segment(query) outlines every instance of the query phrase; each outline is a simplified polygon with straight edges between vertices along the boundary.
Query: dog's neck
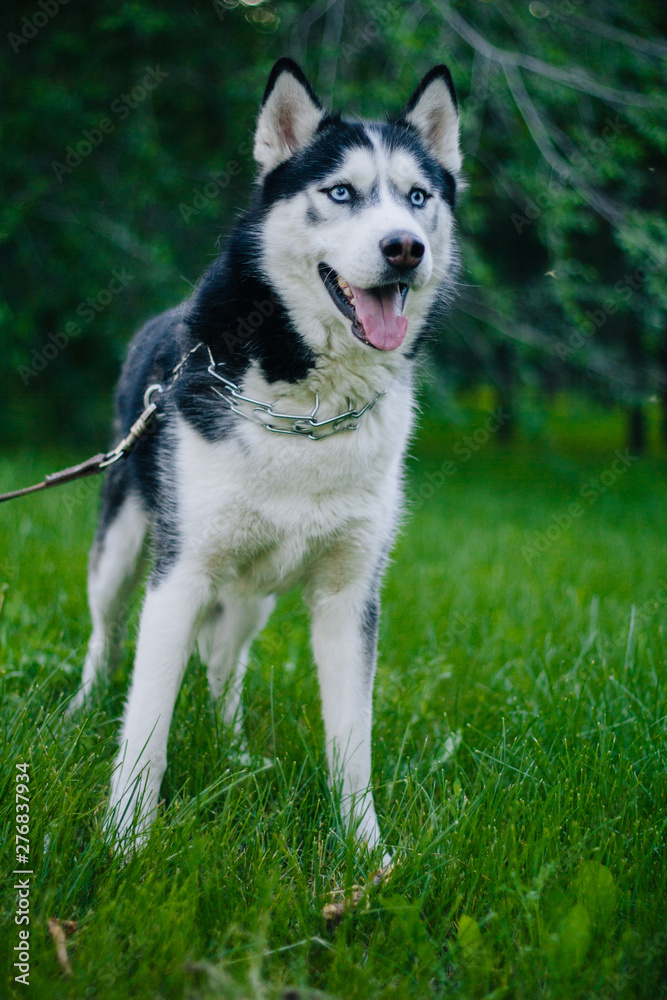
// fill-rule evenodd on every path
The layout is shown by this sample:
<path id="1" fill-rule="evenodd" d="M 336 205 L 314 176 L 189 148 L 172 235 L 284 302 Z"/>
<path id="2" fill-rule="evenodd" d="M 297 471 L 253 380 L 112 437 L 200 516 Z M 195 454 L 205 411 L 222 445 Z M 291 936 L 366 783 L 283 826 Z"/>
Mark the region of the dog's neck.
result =
<path id="1" fill-rule="evenodd" d="M 333 318 L 326 324 L 288 310 L 281 298 L 245 260 L 245 266 L 233 249 L 217 260 L 203 278 L 191 301 L 185 320 L 194 344 L 201 341 L 207 345 L 221 371 L 242 388 L 245 394 L 265 402 L 277 402 L 299 410 L 309 410 L 316 394 L 326 415 L 344 411 L 350 401 L 355 406 L 364 405 L 378 393 L 385 392 L 396 379 L 404 382 L 410 378 L 413 361 L 400 353 L 381 352 L 357 342 L 341 322 Z M 306 321 L 311 324 L 310 330 L 298 330 Z"/>

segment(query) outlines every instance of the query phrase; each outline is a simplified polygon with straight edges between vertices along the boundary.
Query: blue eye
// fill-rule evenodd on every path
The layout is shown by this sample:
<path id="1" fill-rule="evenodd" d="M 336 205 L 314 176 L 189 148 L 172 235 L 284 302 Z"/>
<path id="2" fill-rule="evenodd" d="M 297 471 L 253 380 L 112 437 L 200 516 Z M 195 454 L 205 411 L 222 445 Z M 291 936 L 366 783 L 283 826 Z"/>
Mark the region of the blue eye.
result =
<path id="1" fill-rule="evenodd" d="M 412 205 L 416 207 L 423 207 L 425 204 L 428 196 L 424 190 L 415 187 L 410 193 L 409 197 Z"/>
<path id="2" fill-rule="evenodd" d="M 339 202 L 345 202 L 350 200 L 352 196 L 351 193 L 350 188 L 344 185 L 338 185 L 328 190 L 328 193 L 332 200 Z"/>

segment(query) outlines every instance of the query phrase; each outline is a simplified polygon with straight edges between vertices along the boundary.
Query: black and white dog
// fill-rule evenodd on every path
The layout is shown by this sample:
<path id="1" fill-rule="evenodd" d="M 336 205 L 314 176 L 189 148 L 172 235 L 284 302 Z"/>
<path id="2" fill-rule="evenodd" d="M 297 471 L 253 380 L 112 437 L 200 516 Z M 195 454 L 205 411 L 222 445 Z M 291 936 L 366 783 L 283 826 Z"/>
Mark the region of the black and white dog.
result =
<path id="1" fill-rule="evenodd" d="M 94 628 L 75 705 L 83 702 L 107 660 L 127 588 L 134 584 L 146 533 L 152 537 L 154 565 L 143 607 L 134 669 L 111 791 L 107 829 L 125 840 L 143 837 L 156 811 L 173 707 L 195 641 L 207 666 L 213 698 L 226 694 L 224 718 L 239 729 L 241 688 L 251 640 L 268 620 L 276 595 L 301 582 L 312 619 L 312 643 L 318 671 L 330 768 L 340 783 L 344 820 L 372 849 L 381 839 L 371 793 L 371 723 L 381 576 L 396 528 L 401 501 L 402 464 L 413 421 L 413 368 L 429 317 L 451 290 L 455 265 L 453 208 L 460 166 L 457 105 L 449 71 L 441 65 L 428 72 L 398 119 L 388 123 L 346 121 L 324 110 L 297 64 L 282 58 L 271 72 L 259 115 L 253 152 L 260 172 L 253 203 L 238 223 L 222 256 L 208 269 L 190 300 L 147 323 L 132 342 L 116 393 L 116 432 L 120 439 L 144 408 L 146 391 L 159 402 L 160 419 L 129 456 L 107 470 L 99 530 L 91 557 L 88 592 Z"/>

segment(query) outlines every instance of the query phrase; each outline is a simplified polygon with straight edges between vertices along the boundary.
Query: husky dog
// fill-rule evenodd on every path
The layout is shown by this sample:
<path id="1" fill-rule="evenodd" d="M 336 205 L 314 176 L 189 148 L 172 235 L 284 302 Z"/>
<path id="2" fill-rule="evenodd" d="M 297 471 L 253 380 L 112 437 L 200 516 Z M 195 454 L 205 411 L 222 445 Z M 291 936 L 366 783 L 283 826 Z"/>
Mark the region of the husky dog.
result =
<path id="1" fill-rule="evenodd" d="M 332 780 L 339 783 L 344 823 L 372 849 L 381 841 L 371 791 L 371 725 L 381 577 L 397 526 L 404 456 L 413 421 L 413 370 L 430 316 L 452 287 L 455 262 L 453 209 L 460 166 L 457 104 L 448 68 L 438 65 L 427 74 L 399 117 L 387 123 L 348 121 L 325 111 L 298 65 L 283 57 L 272 69 L 259 114 L 253 152 L 260 172 L 252 204 L 188 301 L 150 321 L 132 341 L 117 390 L 115 432 L 121 439 L 150 400 L 158 401 L 159 417 L 129 456 L 106 470 L 100 523 L 90 561 L 89 596 L 93 630 L 75 706 L 84 702 L 109 655 L 128 588 L 134 584 L 146 533 L 151 535 L 154 561 L 142 611 L 133 676 L 125 710 L 106 823 L 108 831 L 124 843 L 142 841 L 156 812 L 173 709 L 191 651 L 197 641 L 215 700 L 226 694 L 223 718 L 239 730 L 241 688 L 251 642 L 270 616 L 276 595 L 300 582 L 309 608 Z"/>

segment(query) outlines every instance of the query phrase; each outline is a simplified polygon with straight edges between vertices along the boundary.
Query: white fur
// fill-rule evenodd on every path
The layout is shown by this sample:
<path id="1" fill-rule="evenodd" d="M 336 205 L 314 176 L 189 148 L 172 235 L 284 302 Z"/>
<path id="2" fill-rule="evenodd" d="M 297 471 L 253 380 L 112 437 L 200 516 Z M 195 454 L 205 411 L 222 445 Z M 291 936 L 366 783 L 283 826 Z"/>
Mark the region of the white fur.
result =
<path id="1" fill-rule="evenodd" d="M 310 142 L 322 116 L 322 112 L 313 101 L 305 87 L 290 73 L 283 72 L 277 79 L 274 87 L 260 112 L 255 136 L 254 155 L 256 161 L 264 171 L 269 171 Z"/>
<path id="2" fill-rule="evenodd" d="M 220 603 L 215 605 L 208 618 L 200 628 L 198 636 L 198 644 L 201 658 L 208 666 L 208 677 L 212 697 L 217 701 L 221 698 L 230 679 L 231 683 L 226 693 L 223 716 L 225 723 L 234 727 L 236 737 L 241 739 L 242 731 L 241 704 L 242 687 L 251 643 L 253 636 L 264 627 L 275 604 L 275 598 L 258 596 L 254 599 L 240 595 L 235 587 L 222 588 Z"/>
<path id="3" fill-rule="evenodd" d="M 273 435 L 249 422 L 241 424 L 241 435 L 212 445 L 182 420 L 178 428 L 177 475 L 182 555 L 166 579 L 148 591 L 142 616 L 134 671 L 109 803 L 109 824 L 124 835 L 137 823 L 135 834 L 145 833 L 155 813 L 158 792 L 166 764 L 166 745 L 173 708 L 186 664 L 198 633 L 207 656 L 213 693 L 219 695 L 229 674 L 236 669 L 235 683 L 240 685 L 251 639 L 267 617 L 273 596 L 303 581 L 313 620 L 313 645 L 318 667 L 330 765 L 342 772 L 344 818 L 360 824 L 358 835 L 374 847 L 380 836 L 369 792 L 372 672 L 363 684 L 365 670 L 358 618 L 372 587 L 376 568 L 392 532 L 399 501 L 400 466 L 413 418 L 409 384 L 394 382 L 380 406 L 369 412 L 357 431 L 332 437 L 324 442 Z M 239 726 L 237 686 L 225 716 Z M 284 393 L 285 405 L 298 411 L 299 401 Z M 211 615 L 220 605 L 225 610 L 212 629 Z"/>
<path id="4" fill-rule="evenodd" d="M 332 355 L 339 385 L 341 364 L 363 372 L 362 378 L 375 385 L 379 367 L 394 375 L 400 368 L 402 356 L 409 351 L 433 303 L 443 278 L 452 266 L 453 216 L 447 205 L 434 196 L 418 214 L 409 209 L 406 197 L 415 185 L 430 191 L 430 185 L 411 156 L 400 150 L 389 153 L 377 142 L 372 150 L 357 149 L 347 156 L 340 170 L 295 197 L 278 201 L 272 208 L 262 226 L 263 268 L 270 283 L 278 288 L 296 326 L 317 352 Z M 424 257 L 406 298 L 405 313 L 409 320 L 408 333 L 400 350 L 391 352 L 371 352 L 351 334 L 351 323 L 335 308 L 318 272 L 318 264 L 324 260 L 351 285 L 366 288 L 380 284 L 385 263 L 379 243 L 388 233 L 408 230 L 426 246 Z M 365 196 L 375 184 L 379 190 L 379 199 L 352 217 L 346 207 L 333 202 L 323 190 L 339 184 L 351 184 Z M 309 206 L 322 217 L 318 225 L 309 225 L 306 217 Z"/>
<path id="5" fill-rule="evenodd" d="M 217 699 L 229 685 L 225 718 L 239 730 L 241 685 L 250 643 L 269 615 L 275 596 L 301 582 L 312 617 L 312 644 L 319 677 L 329 763 L 334 780 L 340 779 L 343 817 L 372 848 L 381 839 L 370 789 L 372 694 L 375 654 L 364 631 L 363 614 L 374 593 L 400 510 L 402 462 L 413 422 L 411 365 L 405 360 L 451 264 L 453 220 L 449 208 L 435 195 L 419 213 L 407 205 L 412 187 L 429 187 L 416 162 L 403 150 L 388 153 L 371 125 L 372 149 L 354 150 L 332 177 L 296 196 L 276 202 L 262 222 L 262 268 L 270 285 L 278 291 L 296 328 L 315 353 L 318 363 L 301 383 L 267 383 L 257 363 L 247 369 L 240 390 L 253 398 L 272 402 L 276 412 L 308 414 L 319 395 L 319 420 L 365 404 L 378 392 L 385 393 L 361 420 L 357 429 L 318 441 L 275 434 L 240 418 L 233 435 L 212 444 L 180 417 L 173 431 L 173 498 L 178 520 L 179 554 L 166 575 L 148 587 L 141 620 L 135 664 L 112 785 L 106 827 L 121 836 L 143 837 L 156 811 L 172 713 L 187 661 L 196 641 L 208 666 L 210 687 Z M 408 230 L 427 248 L 407 298 L 408 334 L 396 351 L 379 351 L 359 342 L 325 289 L 316 266 L 324 260 L 351 284 L 367 289 L 379 283 L 385 266 L 379 242 L 389 233 Z M 320 113 L 303 86 L 289 74 L 281 75 L 261 112 L 255 152 L 263 170 L 289 154 L 316 126 Z M 146 515 L 130 504 L 106 536 L 102 556 L 90 579 L 93 609 L 114 603 L 95 595 L 116 587 L 139 547 Z M 350 183 L 361 193 L 377 190 L 379 196 L 354 216 L 320 189 Z M 434 102 L 443 98 L 429 87 L 413 112 L 417 125 L 433 130 Z M 94 610 L 94 648 L 105 648 L 103 616 Z M 89 653 L 83 683 L 88 687 L 98 668 L 98 654 Z M 116 558 L 107 553 L 114 545 L 124 549 Z M 118 541 L 129 524 L 130 541 Z"/>
<path id="6" fill-rule="evenodd" d="M 462 168 L 462 158 L 459 145 L 459 114 L 445 82 L 441 77 L 435 77 L 426 88 L 414 107 L 406 116 L 406 120 L 416 127 L 426 147 L 452 174 L 457 175 Z"/>
<path id="7" fill-rule="evenodd" d="M 136 498 L 130 495 L 125 501 L 113 522 L 91 554 L 88 582 L 88 597 L 93 626 L 93 630 L 89 643 L 79 690 L 68 706 L 69 713 L 77 710 L 86 700 L 107 663 L 120 645 L 124 631 L 124 603 L 136 582 L 143 542 L 148 522 L 146 513 Z"/>

